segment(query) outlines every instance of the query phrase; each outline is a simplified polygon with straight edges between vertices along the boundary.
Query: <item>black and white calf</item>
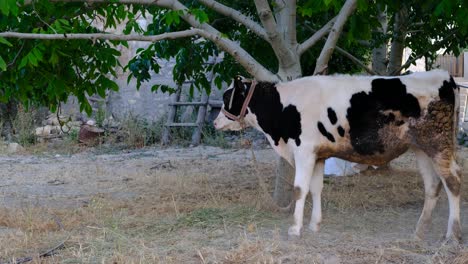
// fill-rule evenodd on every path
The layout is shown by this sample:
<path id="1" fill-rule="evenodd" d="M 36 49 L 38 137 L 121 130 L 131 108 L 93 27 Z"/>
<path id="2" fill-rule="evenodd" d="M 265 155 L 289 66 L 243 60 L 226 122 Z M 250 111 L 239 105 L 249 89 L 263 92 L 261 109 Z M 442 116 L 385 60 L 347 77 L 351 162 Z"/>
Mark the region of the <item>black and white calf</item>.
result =
<path id="1" fill-rule="evenodd" d="M 397 157 L 411 148 L 416 152 L 419 168 L 424 180 L 425 192 L 424 207 L 416 228 L 416 235 L 422 239 L 443 184 L 448 196 L 450 210 L 446 238 L 461 239 L 460 214 L 460 197 L 461 173 L 455 158 L 455 136 L 458 118 L 458 89 L 453 79 L 447 72 L 437 70 L 397 77 L 359 76 L 340 75 L 336 76 L 319 76 L 307 77 L 284 83 L 254 82 L 239 77 L 235 79 L 233 86 L 223 94 L 224 103 L 222 111 L 214 122 L 215 128 L 223 130 L 239 130 L 247 126 L 251 126 L 263 132 L 276 152 L 296 168 L 294 186 L 296 203 L 294 215 L 294 223 L 289 230 L 289 235 L 299 235 L 303 224 L 303 212 L 306 195 L 310 190 L 313 200 L 313 207 L 310 225 L 311 230 L 318 231 L 322 217 L 321 212 L 321 193 L 323 185 L 324 159 L 331 157 L 336 157 L 354 162 L 375 165 L 384 164 Z"/>

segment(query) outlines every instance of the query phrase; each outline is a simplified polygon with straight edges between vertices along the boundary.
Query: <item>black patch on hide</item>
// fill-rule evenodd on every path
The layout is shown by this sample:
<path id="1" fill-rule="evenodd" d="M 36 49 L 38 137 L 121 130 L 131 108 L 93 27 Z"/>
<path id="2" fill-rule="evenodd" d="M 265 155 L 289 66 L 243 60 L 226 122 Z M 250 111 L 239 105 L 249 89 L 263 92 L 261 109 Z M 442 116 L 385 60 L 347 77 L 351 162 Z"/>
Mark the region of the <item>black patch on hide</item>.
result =
<path id="1" fill-rule="evenodd" d="M 319 121 L 317 124 L 318 129 L 323 136 L 324 136 L 330 141 L 334 143 L 335 141 L 335 139 L 333 135 L 327 131 L 322 122 Z"/>
<path id="2" fill-rule="evenodd" d="M 327 109 L 328 117 L 332 125 L 335 125 L 337 122 L 337 116 L 335 111 L 330 107 Z"/>
<path id="3" fill-rule="evenodd" d="M 342 128 L 344 127 L 338 126 L 337 130 L 339 135 L 342 137 L 344 137 L 345 133 L 345 130 Z"/>
<path id="4" fill-rule="evenodd" d="M 441 100 L 453 105 L 455 104 L 455 94 L 454 90 L 457 89 L 457 86 L 455 82 L 454 81 L 453 77 L 450 77 L 450 81 L 444 81 L 442 86 L 443 87 L 439 88 L 439 96 Z"/>
<path id="5" fill-rule="evenodd" d="M 350 100 L 350 106 L 347 110 L 347 117 L 350 127 L 349 132 L 352 146 L 355 151 L 362 155 L 369 155 L 385 152 L 383 141 L 379 137 L 379 131 L 385 125 L 395 121 L 395 115 L 391 114 L 385 114 L 384 111 L 400 111 L 401 115 L 407 118 L 411 117 L 418 118 L 421 114 L 421 109 L 417 98 L 411 94 L 407 93 L 406 87 L 399 78 L 386 79 L 381 78 L 372 80 L 372 87 L 370 93 L 362 92 L 353 94 Z"/>
<path id="6" fill-rule="evenodd" d="M 301 115 L 298 111 L 296 105 L 290 104 L 285 107 L 284 108 L 280 100 L 280 96 L 274 83 L 262 82 L 258 82 L 249 105 L 252 113 L 256 115 L 258 123 L 264 132 L 270 135 L 276 145 L 278 145 L 281 138 L 287 143 L 289 139 L 294 139 L 297 146 L 301 144 L 300 136 L 302 132 L 301 125 Z"/>

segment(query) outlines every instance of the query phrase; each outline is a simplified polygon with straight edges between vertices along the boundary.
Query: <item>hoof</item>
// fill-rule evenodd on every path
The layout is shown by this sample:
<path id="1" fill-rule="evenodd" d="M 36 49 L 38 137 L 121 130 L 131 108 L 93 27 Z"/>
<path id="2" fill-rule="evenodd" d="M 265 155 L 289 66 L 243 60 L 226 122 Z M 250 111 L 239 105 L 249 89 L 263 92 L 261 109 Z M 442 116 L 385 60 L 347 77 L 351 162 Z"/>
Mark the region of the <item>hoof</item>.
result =
<path id="1" fill-rule="evenodd" d="M 458 246 L 462 244 L 463 244 L 462 238 L 461 237 L 457 237 L 452 235 L 452 236 L 447 237 L 447 236 L 443 239 L 442 244 L 442 245 L 447 246 Z"/>
<path id="2" fill-rule="evenodd" d="M 288 231 L 288 236 L 290 239 L 299 238 L 300 236 L 300 234 L 301 228 L 297 226 L 291 226 Z"/>
<path id="3" fill-rule="evenodd" d="M 423 241 L 425 236 L 423 233 L 419 232 L 415 232 L 413 236 L 413 239 L 417 241 Z"/>
<path id="4" fill-rule="evenodd" d="M 310 231 L 311 230 L 313 232 L 318 232 L 320 229 L 320 223 L 310 223 L 308 227 Z"/>

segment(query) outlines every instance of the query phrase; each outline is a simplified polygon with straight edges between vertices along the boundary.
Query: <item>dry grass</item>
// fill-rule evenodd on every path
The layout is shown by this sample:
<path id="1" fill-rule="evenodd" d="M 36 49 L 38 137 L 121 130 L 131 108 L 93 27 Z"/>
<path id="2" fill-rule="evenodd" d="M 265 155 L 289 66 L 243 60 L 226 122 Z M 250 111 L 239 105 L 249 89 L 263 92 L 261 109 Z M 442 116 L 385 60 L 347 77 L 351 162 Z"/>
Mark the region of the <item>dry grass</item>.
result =
<path id="1" fill-rule="evenodd" d="M 121 167 L 99 160 L 88 165 L 95 175 L 110 175 L 123 188 L 137 195 L 120 200 L 107 193 L 97 194 L 81 207 L 67 208 L 26 207 L 22 209 L 0 209 L 0 262 L 26 256 L 34 256 L 67 237 L 64 248 L 55 256 L 42 260 L 36 259 L 32 263 L 277 263 L 466 263 L 468 254 L 465 248 L 441 247 L 438 242 L 424 243 L 406 239 L 412 231 L 423 201 L 422 184 L 420 178 L 413 169 L 404 169 L 412 159 L 411 155 L 393 164 L 391 170 L 378 170 L 351 177 L 327 179 L 323 196 L 324 222 L 320 233 L 314 235 L 305 230 L 304 237 L 296 241 L 288 241 L 285 231 L 290 223 L 288 215 L 263 207 L 259 201 L 265 195 L 254 173 L 263 173 L 259 176 L 271 190 L 274 167 L 263 159 L 257 163 L 258 168 L 231 154 L 226 157 L 211 154 L 192 159 L 152 160 L 147 165 L 145 157 L 121 160 Z M 435 216 L 435 236 L 440 238 L 446 223 L 446 212 Z M 70 167 L 70 177 L 74 178 L 91 173 Z M 56 219 L 60 219 L 63 230 L 59 228 Z M 119 171 L 126 167 L 134 168 L 127 171 Z"/>
<path id="2" fill-rule="evenodd" d="M 424 196 L 422 186 L 422 180 L 416 171 L 381 170 L 370 170 L 358 175 L 347 177 L 340 177 L 330 178 L 325 181 L 323 196 L 324 208 L 336 209 L 343 212 L 352 208 L 361 208 L 367 210 L 394 207 L 402 207 L 421 203 Z"/>

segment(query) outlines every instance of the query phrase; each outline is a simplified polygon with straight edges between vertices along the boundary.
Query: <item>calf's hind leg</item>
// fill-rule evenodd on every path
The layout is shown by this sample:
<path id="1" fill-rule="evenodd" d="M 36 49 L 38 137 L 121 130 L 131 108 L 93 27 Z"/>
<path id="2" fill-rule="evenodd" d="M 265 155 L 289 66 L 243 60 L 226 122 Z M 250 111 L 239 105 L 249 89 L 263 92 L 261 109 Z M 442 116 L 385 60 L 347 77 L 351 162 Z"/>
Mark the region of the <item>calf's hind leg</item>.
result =
<path id="1" fill-rule="evenodd" d="M 453 155 L 443 155 L 442 153 L 434 158 L 434 167 L 437 172 L 438 173 L 446 191 L 448 197 L 449 207 L 449 213 L 448 226 L 446 236 L 447 239 L 454 239 L 461 242 L 462 237 L 460 221 L 460 202 L 461 180 L 461 174 L 459 166 L 457 164 Z"/>
<path id="2" fill-rule="evenodd" d="M 424 206 L 416 227 L 415 236 L 420 239 L 423 239 L 426 231 L 431 221 L 431 217 L 433 209 L 436 205 L 442 187 L 442 183 L 434 168 L 431 158 L 426 155 L 423 151 L 419 150 L 415 150 L 419 170 L 424 182 L 425 194 Z"/>

